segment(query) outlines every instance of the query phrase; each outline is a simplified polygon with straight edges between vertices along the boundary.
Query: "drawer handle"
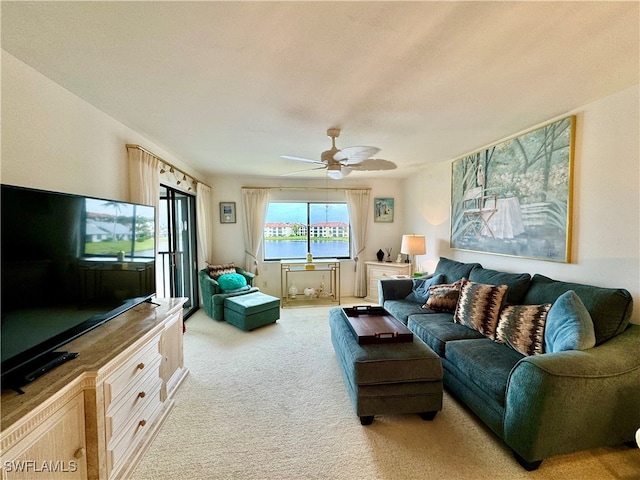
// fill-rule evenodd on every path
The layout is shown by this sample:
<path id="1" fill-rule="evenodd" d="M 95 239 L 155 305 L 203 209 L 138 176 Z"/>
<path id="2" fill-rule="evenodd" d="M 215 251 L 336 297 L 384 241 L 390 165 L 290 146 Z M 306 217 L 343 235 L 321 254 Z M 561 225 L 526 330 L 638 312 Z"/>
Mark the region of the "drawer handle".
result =
<path id="1" fill-rule="evenodd" d="M 140 427 L 144 427 L 146 424 L 146 419 L 145 421 L 144 419 L 140 421 L 139 424 Z"/>
<path id="2" fill-rule="evenodd" d="M 86 451 L 84 447 L 80 447 L 73 453 L 74 458 L 79 459 L 83 458 L 85 455 Z"/>
<path id="3" fill-rule="evenodd" d="M 144 391 L 141 391 L 140 393 L 139 391 L 138 398 L 143 398 L 147 395 L 146 394 Z"/>
<path id="4" fill-rule="evenodd" d="M 145 366 L 145 364 L 141 362 L 141 364 L 140 362 L 137 366 L 137 370 L 138 369 L 142 370 Z"/>

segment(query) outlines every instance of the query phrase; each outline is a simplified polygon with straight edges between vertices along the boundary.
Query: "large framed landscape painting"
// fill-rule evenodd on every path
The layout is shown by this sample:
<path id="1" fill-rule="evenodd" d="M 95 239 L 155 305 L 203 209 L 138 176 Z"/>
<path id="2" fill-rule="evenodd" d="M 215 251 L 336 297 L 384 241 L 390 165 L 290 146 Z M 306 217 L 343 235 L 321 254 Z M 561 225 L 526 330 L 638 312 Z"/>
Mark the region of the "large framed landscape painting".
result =
<path id="1" fill-rule="evenodd" d="M 456 249 L 560 262 L 570 262 L 572 173 L 575 129 L 575 116 L 570 116 L 532 131 L 456 160 L 452 163 L 451 214 L 451 228 L 450 247 Z"/>

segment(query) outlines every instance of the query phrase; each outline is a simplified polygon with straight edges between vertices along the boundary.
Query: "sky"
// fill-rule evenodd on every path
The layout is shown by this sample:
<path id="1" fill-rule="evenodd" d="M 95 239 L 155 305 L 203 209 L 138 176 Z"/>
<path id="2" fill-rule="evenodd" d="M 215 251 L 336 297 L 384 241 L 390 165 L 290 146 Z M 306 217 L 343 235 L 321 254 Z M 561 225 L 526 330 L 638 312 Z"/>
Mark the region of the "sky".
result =
<path id="1" fill-rule="evenodd" d="M 307 203 L 270 203 L 266 219 L 267 223 L 281 222 L 284 223 L 306 223 L 307 219 L 306 207 Z M 349 219 L 346 204 L 342 203 L 327 203 L 317 204 L 311 203 L 311 214 L 310 223 L 314 223 L 330 221 L 349 223 Z"/>

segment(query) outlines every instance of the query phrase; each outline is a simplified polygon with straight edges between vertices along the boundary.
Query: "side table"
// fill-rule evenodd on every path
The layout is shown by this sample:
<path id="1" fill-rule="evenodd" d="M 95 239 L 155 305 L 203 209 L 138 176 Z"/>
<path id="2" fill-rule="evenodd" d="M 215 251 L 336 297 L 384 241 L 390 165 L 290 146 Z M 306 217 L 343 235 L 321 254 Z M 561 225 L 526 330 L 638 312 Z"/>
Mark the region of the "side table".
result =
<path id="1" fill-rule="evenodd" d="M 367 294 L 364 300 L 377 304 L 379 303 L 378 290 L 378 281 L 382 279 L 392 278 L 398 275 L 411 275 L 411 264 L 407 263 L 382 262 L 374 261 L 366 261 L 367 289 Z"/>

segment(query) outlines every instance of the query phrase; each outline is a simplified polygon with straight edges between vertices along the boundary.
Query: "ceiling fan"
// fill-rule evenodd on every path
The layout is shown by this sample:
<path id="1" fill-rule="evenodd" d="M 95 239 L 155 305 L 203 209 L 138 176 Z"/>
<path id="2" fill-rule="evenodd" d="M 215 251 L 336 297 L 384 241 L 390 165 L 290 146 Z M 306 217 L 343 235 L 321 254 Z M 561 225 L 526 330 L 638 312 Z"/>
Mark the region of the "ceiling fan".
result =
<path id="1" fill-rule="evenodd" d="M 386 160 L 369 158 L 381 150 L 377 147 L 365 146 L 355 146 L 339 149 L 336 147 L 335 140 L 340 134 L 340 129 L 336 128 L 329 128 L 326 133 L 332 140 L 332 149 L 322 152 L 320 160 L 315 160 L 304 158 L 284 155 L 280 158 L 310 163 L 318 165 L 317 167 L 303 171 L 326 169 L 328 177 L 334 179 L 340 179 L 355 170 L 366 171 L 374 171 L 395 169 L 396 165 L 392 162 Z M 302 171 L 289 173 L 284 175 L 293 175 Z"/>

